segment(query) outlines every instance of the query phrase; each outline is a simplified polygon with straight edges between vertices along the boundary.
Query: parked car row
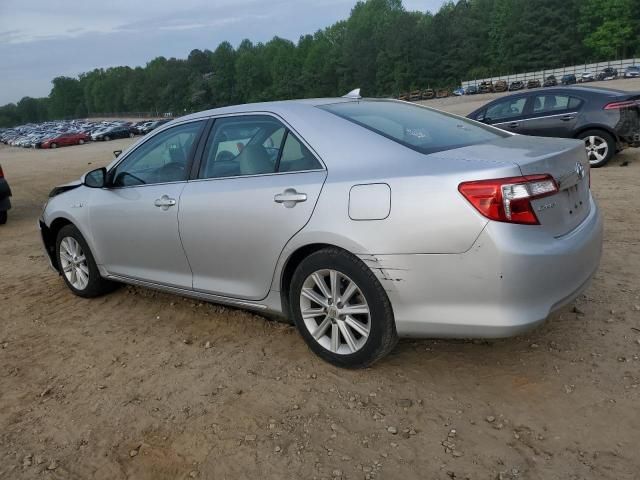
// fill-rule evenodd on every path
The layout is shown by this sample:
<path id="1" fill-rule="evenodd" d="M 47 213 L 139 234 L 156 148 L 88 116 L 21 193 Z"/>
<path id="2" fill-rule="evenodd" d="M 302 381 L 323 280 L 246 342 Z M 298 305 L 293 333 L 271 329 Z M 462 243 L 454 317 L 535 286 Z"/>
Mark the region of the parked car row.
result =
<path id="1" fill-rule="evenodd" d="M 90 141 L 108 141 L 114 139 L 132 137 L 146 134 L 170 120 L 169 119 L 129 122 L 118 120 L 97 122 L 86 120 L 49 121 L 37 124 L 28 124 L 6 129 L 0 129 L 0 142 L 12 146 L 27 148 L 55 148 L 74 145 L 81 145 Z"/>
<path id="2" fill-rule="evenodd" d="M 526 82 L 519 80 L 512 81 L 511 83 L 501 79 L 494 82 L 490 81 L 484 81 L 476 85 L 470 85 L 466 87 L 459 87 L 451 91 L 444 89 L 437 90 L 431 89 L 422 90 L 417 90 L 399 95 L 397 99 L 408 101 L 428 100 L 434 98 L 440 98 L 452 95 L 456 96 L 486 93 L 497 93 L 509 91 L 516 91 L 524 89 L 531 89 L 543 87 L 554 87 L 560 85 L 570 85 L 578 83 L 582 83 L 611 80 L 618 78 L 618 70 L 612 67 L 608 67 L 596 74 L 586 71 L 576 77 L 576 74 L 565 74 L 558 80 L 555 75 L 549 75 L 541 81 L 538 79 L 531 79 Z M 633 65 L 626 68 L 623 74 L 624 78 L 633 78 L 640 77 L 640 66 Z"/>

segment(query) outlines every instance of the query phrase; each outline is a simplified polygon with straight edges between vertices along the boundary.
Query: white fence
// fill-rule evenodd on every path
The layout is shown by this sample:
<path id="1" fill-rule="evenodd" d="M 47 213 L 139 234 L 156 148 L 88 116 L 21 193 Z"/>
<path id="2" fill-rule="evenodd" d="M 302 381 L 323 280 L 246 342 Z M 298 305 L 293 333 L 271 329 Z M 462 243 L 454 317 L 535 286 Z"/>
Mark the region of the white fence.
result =
<path id="1" fill-rule="evenodd" d="M 618 69 L 618 75 L 622 76 L 626 67 L 633 65 L 640 65 L 640 58 L 633 58 L 624 60 L 617 60 L 587 64 L 583 64 L 551 69 L 515 74 L 501 75 L 488 78 L 481 78 L 462 82 L 462 86 L 466 87 L 470 85 L 478 85 L 483 81 L 489 81 L 494 82 L 498 80 L 506 80 L 508 84 L 513 81 L 520 81 L 527 82 L 528 80 L 537 79 L 541 81 L 553 74 L 559 81 L 562 76 L 566 74 L 575 74 L 577 78 L 584 72 L 591 72 L 595 75 L 607 67 L 612 67 Z"/>

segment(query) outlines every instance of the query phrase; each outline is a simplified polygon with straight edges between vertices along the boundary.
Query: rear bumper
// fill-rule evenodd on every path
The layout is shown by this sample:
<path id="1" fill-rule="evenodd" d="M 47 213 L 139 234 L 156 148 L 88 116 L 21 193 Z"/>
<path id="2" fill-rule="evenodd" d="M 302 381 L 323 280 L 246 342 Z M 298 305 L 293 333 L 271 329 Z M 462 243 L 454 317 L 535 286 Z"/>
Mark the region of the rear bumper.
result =
<path id="1" fill-rule="evenodd" d="M 550 313 L 575 299 L 587 286 L 598 267 L 601 255 L 603 227 L 601 216 L 592 199 L 590 214 L 581 225 L 563 237 L 555 238 L 533 227 L 489 222 L 471 249 L 466 253 L 454 255 L 374 255 L 361 257 L 375 272 L 387 292 L 393 307 L 397 331 L 400 336 L 477 338 L 495 338 L 513 336 L 527 331 L 544 321 Z"/>

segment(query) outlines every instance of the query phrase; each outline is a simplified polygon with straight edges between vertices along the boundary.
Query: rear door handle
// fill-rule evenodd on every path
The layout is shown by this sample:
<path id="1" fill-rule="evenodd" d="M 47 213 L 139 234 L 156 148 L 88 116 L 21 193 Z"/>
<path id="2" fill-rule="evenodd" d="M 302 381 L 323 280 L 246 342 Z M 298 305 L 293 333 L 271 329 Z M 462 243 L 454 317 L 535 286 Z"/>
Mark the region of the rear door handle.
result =
<path id="1" fill-rule="evenodd" d="M 306 193 L 301 193 L 292 188 L 287 189 L 282 193 L 274 195 L 274 201 L 277 203 L 284 204 L 285 207 L 290 208 L 301 202 L 305 202 L 307 199 Z"/>
<path id="2" fill-rule="evenodd" d="M 562 116 L 561 119 L 563 121 L 569 121 L 574 119 L 576 117 L 572 115 Z"/>
<path id="3" fill-rule="evenodd" d="M 508 124 L 508 127 L 511 128 L 517 128 L 519 126 L 519 122 L 512 122 Z"/>
<path id="4" fill-rule="evenodd" d="M 154 205 L 161 208 L 166 211 L 167 210 L 171 207 L 175 205 L 176 205 L 176 200 L 166 195 L 164 195 L 160 198 L 155 200 Z"/>

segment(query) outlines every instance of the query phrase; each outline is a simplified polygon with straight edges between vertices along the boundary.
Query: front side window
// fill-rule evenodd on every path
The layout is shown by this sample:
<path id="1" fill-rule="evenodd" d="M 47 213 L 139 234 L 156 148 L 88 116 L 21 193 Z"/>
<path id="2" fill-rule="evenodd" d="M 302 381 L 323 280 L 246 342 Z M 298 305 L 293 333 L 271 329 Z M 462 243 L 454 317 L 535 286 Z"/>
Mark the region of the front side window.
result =
<path id="1" fill-rule="evenodd" d="M 546 94 L 542 95 L 538 95 L 534 98 L 533 107 L 533 113 L 556 113 L 562 111 L 576 109 L 580 106 L 581 100 L 575 97 L 571 97 L 567 95 L 551 94 Z"/>
<path id="2" fill-rule="evenodd" d="M 318 107 L 379 134 L 416 151 L 427 154 L 490 141 L 500 138 L 509 136 L 509 134 L 490 127 L 479 125 L 466 119 L 430 109 L 402 102 L 369 100 L 354 102 L 346 102 L 326 105 Z"/>
<path id="3" fill-rule="evenodd" d="M 224 117 L 216 120 L 205 151 L 201 168 L 200 178 L 219 178 L 249 175 L 255 175 L 316 169 L 321 167 L 318 161 L 300 141 L 279 121 L 271 116 L 261 115 Z"/>
<path id="4" fill-rule="evenodd" d="M 515 99 L 510 99 L 496 103 L 488 108 L 484 118 L 492 122 L 498 122 L 508 120 L 523 115 L 526 102 L 526 97 L 522 97 Z"/>
<path id="5" fill-rule="evenodd" d="M 144 143 L 130 154 L 110 173 L 111 182 L 114 187 L 123 187 L 182 181 L 186 180 L 188 176 L 189 159 L 196 140 L 204 122 L 198 121 L 172 127 L 156 135 Z"/>

